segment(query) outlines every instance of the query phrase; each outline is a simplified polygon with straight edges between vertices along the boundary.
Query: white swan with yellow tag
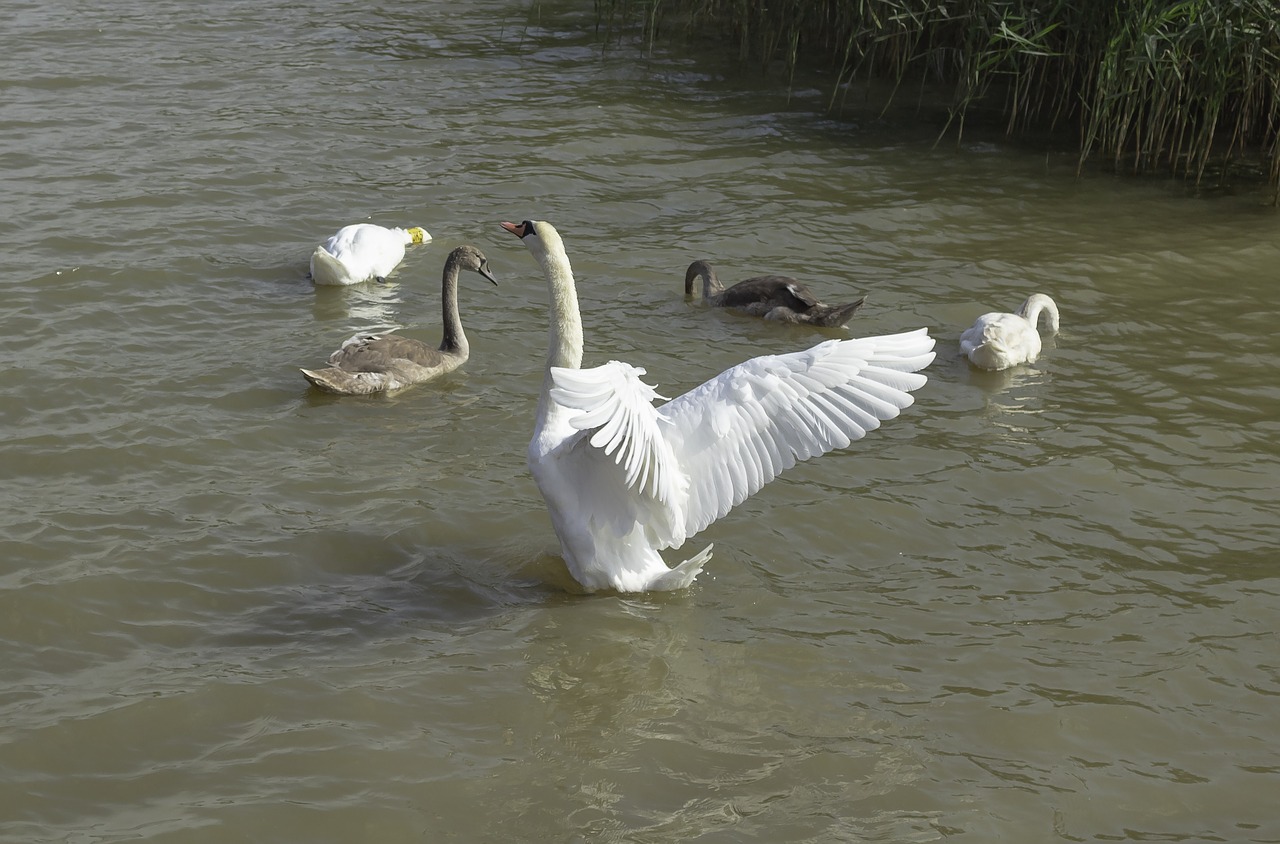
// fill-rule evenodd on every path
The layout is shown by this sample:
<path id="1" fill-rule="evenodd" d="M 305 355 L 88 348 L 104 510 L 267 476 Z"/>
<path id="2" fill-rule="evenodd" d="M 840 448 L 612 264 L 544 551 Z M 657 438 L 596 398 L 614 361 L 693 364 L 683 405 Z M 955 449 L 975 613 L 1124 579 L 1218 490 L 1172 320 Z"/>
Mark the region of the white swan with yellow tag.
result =
<path id="1" fill-rule="evenodd" d="M 352 285 L 372 280 L 383 281 L 404 259 L 407 246 L 431 241 L 431 235 L 422 227 L 389 228 L 373 224 L 363 223 L 343 227 L 314 250 L 310 259 L 310 271 L 313 282 L 318 285 Z"/>

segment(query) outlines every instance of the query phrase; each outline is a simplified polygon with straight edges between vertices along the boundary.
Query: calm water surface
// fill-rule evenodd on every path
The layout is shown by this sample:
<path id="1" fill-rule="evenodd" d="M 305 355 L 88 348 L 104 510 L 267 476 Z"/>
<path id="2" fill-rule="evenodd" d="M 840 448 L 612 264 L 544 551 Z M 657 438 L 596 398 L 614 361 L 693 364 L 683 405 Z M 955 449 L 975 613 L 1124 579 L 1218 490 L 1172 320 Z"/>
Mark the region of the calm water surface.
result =
<path id="1" fill-rule="evenodd" d="M 1253 190 L 1191 195 L 1182 186 L 1075 173 L 1071 156 L 978 137 L 941 145 L 914 119 L 824 115 L 824 80 L 799 80 L 792 93 L 712 56 L 600 48 L 588 3 L 102 2 L 17 0 L 0 35 L 0 238 L 5 322 L 0 373 L 0 839 L 6 842 L 830 841 L 1280 841 L 1279 503 L 1277 216 Z M 914 408 L 864 442 L 788 473 L 686 547 L 717 543 L 706 574 L 687 593 L 632 597 L 576 594 L 523 461 L 546 342 L 545 287 L 535 263 L 498 221 L 552 220 L 571 249 L 588 327 L 587 363 L 626 358 L 672 395 L 753 354 L 795 350 L 830 335 L 698 309 L 679 294 L 685 265 L 709 257 L 730 281 L 768 270 L 801 276 L 832 301 L 868 294 L 857 334 L 931 326 L 941 353 Z M 449 379 L 384 398 L 336 399 L 310 391 L 296 367 L 317 364 L 353 330 L 393 325 L 431 343 L 439 337 L 439 272 L 448 249 L 464 242 L 484 250 L 502 286 L 464 277 L 461 297 L 473 359 Z M 434 235 L 385 286 L 316 291 L 304 276 L 309 250 L 341 224 L 421 224 Z M 957 336 L 980 312 L 1013 309 L 1032 290 L 1058 299 L 1064 326 L 1037 364 L 1003 374 L 975 374 L 957 357 Z"/>

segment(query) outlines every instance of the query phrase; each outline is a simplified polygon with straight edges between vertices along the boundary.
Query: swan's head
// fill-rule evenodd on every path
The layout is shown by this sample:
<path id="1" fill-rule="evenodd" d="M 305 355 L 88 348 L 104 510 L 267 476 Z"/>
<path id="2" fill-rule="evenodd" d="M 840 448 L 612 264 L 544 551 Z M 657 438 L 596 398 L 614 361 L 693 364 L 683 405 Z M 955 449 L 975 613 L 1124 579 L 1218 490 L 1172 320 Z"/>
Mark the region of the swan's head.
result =
<path id="1" fill-rule="evenodd" d="M 407 243 L 415 244 L 419 244 L 432 240 L 430 234 L 424 229 L 420 227 L 410 227 L 404 230 L 408 238 Z"/>
<path id="2" fill-rule="evenodd" d="M 464 269 L 474 271 L 497 286 L 498 282 L 488 267 L 488 260 L 479 249 L 469 245 L 463 245 L 454 249 L 449 255 L 446 263 L 455 265 L 460 269 Z"/>
<path id="3" fill-rule="evenodd" d="M 522 240 L 526 246 L 540 263 L 553 256 L 562 260 L 567 260 L 562 240 L 554 227 L 549 223 L 542 221 L 525 220 L 518 224 L 507 222 L 501 223 L 502 227 Z"/>

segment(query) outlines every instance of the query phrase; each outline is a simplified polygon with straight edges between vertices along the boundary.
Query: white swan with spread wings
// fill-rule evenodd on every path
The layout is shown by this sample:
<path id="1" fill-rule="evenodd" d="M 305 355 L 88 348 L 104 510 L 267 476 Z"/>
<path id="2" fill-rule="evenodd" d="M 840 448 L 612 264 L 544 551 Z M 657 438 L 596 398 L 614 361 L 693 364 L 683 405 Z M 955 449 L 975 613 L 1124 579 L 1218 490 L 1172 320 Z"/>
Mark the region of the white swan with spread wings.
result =
<path id="1" fill-rule="evenodd" d="M 656 391 L 641 380 L 646 370 L 616 361 L 582 370 L 583 333 L 572 269 L 557 231 L 544 221 L 501 224 L 522 239 L 544 270 L 550 293 L 551 319 L 548 361 L 528 457 L 532 474 L 544 497 L 570 573 L 586 590 L 612 589 L 622 592 L 681 589 L 691 584 L 710 556 L 711 547 L 670 569 L 658 551 L 679 546 L 797 462 L 850 444 L 912 404 L 911 392 L 927 382 L 919 371 L 934 359 L 933 342 L 924 329 L 880 337 L 826 341 L 802 352 L 754 358 L 730 369 L 676 399 L 655 408 Z"/>

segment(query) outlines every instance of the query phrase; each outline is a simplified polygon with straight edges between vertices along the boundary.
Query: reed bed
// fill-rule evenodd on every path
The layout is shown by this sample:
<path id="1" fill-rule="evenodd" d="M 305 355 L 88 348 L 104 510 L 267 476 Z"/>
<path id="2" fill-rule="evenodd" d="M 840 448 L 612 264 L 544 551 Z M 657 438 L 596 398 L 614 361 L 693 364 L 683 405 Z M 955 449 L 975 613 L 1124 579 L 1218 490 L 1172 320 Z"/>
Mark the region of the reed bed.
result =
<path id="1" fill-rule="evenodd" d="M 942 86 L 948 93 L 947 133 L 963 136 L 965 120 L 977 107 L 998 112 L 1008 133 L 1069 127 L 1079 133 L 1080 165 L 1100 157 L 1123 171 L 1173 173 L 1196 181 L 1241 171 L 1257 174 L 1280 194 L 1280 4 L 1273 0 L 827 0 L 596 0 L 597 17 L 609 31 L 639 26 L 649 41 L 680 31 L 728 37 L 743 60 L 783 66 L 792 74 L 799 66 L 825 64 L 836 72 L 832 108 L 861 83 L 890 83 L 894 93 L 906 86 Z"/>

